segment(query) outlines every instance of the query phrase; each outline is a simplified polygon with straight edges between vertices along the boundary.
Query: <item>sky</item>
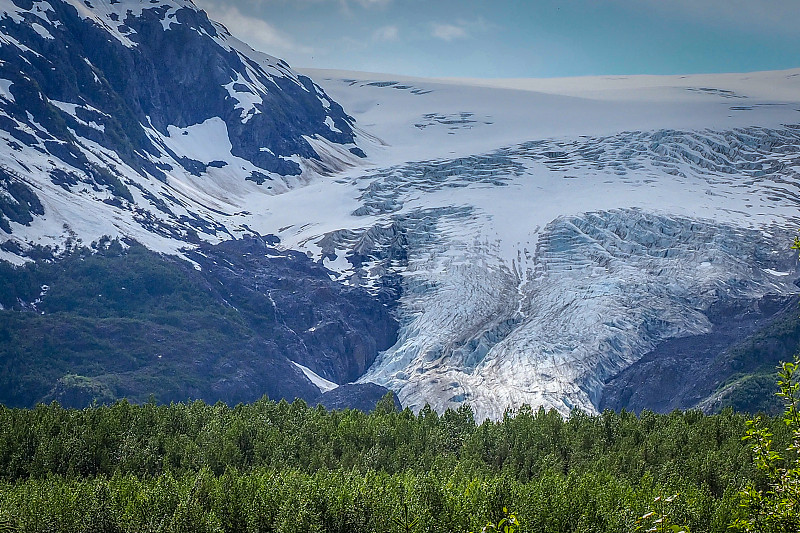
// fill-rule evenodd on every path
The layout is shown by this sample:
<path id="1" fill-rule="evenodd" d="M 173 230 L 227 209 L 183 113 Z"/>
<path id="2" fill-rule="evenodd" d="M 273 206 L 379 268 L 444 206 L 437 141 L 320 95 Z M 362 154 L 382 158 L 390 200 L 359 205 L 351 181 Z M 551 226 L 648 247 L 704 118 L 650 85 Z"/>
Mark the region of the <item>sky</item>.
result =
<path id="1" fill-rule="evenodd" d="M 642 74 L 679 74 L 757 71 L 800 68 L 800 0 L 193 0 L 215 20 L 222 22 L 232 33 L 255 48 L 286 60 L 293 67 L 340 69 L 434 77 L 512 78 Z"/>

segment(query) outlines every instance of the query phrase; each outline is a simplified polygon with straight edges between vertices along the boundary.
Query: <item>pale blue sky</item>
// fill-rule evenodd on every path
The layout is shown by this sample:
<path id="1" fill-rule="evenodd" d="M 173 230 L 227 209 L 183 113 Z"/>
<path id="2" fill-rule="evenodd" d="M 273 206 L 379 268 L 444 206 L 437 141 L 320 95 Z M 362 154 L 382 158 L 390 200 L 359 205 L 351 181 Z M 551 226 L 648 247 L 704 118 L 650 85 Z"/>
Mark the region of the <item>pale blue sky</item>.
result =
<path id="1" fill-rule="evenodd" d="M 224 23 L 232 33 L 262 51 L 286 59 L 294 67 L 330 68 L 440 77 L 545 77 L 616 74 L 679 74 L 768 70 L 800 67 L 800 0 L 326 0 L 195 0 L 211 17 Z"/>

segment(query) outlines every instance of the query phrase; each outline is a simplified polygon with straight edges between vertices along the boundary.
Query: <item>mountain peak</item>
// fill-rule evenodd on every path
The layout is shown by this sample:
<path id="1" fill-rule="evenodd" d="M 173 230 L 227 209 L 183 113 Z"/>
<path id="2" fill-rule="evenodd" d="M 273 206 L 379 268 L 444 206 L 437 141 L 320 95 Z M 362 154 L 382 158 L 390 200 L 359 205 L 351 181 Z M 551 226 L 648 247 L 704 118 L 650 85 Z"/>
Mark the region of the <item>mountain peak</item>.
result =
<path id="1" fill-rule="evenodd" d="M 253 50 L 187 0 L 0 0 L 0 41 L 0 138 L 8 148 L 0 153 L 0 168 L 9 183 L 40 200 L 44 214 L 30 213 L 30 217 L 7 216 L 14 239 L 23 250 L 33 242 L 63 247 L 72 232 L 94 241 L 104 235 L 130 235 L 165 251 L 201 240 L 219 241 L 231 237 L 230 230 L 209 221 L 221 213 L 234 212 L 235 197 L 246 191 L 270 195 L 283 192 L 318 175 L 356 162 L 364 153 L 356 146 L 352 119 L 309 78 L 294 71 L 284 61 Z M 81 224 L 82 212 L 109 211 L 105 223 Z M 14 217 L 27 222 L 14 229 Z"/>

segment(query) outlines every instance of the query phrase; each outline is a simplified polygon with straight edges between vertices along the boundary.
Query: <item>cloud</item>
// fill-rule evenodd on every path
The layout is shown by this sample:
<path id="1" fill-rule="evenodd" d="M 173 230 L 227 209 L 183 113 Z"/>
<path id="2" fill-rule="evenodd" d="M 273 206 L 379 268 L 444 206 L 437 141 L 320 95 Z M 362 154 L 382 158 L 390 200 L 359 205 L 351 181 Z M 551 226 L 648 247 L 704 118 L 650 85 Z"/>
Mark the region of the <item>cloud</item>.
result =
<path id="1" fill-rule="evenodd" d="M 462 26 L 458 26 L 450 24 L 433 24 L 431 36 L 449 42 L 457 39 L 466 38 L 468 34 L 467 30 Z"/>
<path id="2" fill-rule="evenodd" d="M 262 19 L 248 16 L 240 12 L 236 6 L 222 6 L 209 2 L 204 2 L 204 9 L 211 19 L 222 23 L 234 35 L 251 46 L 272 55 L 279 55 L 286 52 L 304 54 L 313 54 L 313 48 L 296 43 L 293 39 Z"/>
<path id="3" fill-rule="evenodd" d="M 397 26 L 392 25 L 388 25 L 379 28 L 374 31 L 372 35 L 373 41 L 380 42 L 388 42 L 397 41 L 399 38 L 399 30 Z"/>

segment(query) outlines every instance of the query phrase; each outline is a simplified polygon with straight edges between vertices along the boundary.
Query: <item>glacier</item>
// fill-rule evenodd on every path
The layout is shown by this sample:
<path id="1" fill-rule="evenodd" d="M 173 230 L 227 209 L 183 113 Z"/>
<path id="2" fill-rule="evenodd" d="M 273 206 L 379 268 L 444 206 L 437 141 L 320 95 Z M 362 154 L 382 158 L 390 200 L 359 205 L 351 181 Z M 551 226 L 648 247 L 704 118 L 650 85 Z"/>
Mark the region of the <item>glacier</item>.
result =
<path id="1" fill-rule="evenodd" d="M 664 341 L 708 333 L 712 327 L 706 313 L 718 302 L 759 300 L 767 295 L 797 295 L 797 261 L 788 247 L 796 231 L 800 161 L 800 127 L 780 121 L 798 112 L 796 101 L 749 105 L 747 111 L 767 109 L 767 113 L 748 115 L 744 126 L 727 101 L 732 91 L 696 91 L 689 85 L 683 91 L 713 97 L 700 115 L 708 126 L 697 128 L 692 110 L 683 110 L 681 99 L 659 97 L 656 107 L 672 101 L 675 113 L 661 121 L 672 128 L 622 130 L 608 135 L 603 104 L 622 100 L 621 96 L 605 94 L 595 110 L 568 127 L 584 132 L 530 140 L 471 155 L 456 154 L 463 148 L 457 139 L 434 147 L 459 156 L 409 162 L 358 173 L 351 178 L 358 204 L 347 219 L 350 227 L 328 233 L 321 239 L 298 239 L 320 256 L 345 256 L 352 267 L 339 273 L 347 281 L 379 292 L 398 286 L 400 331 L 397 344 L 382 354 L 362 379 L 395 389 L 404 405 L 418 409 L 427 403 L 440 412 L 469 401 L 478 419 L 502 417 L 506 409 L 526 403 L 567 413 L 574 408 L 597 412 L 604 383 Z M 408 120 L 423 134 L 439 126 L 439 137 L 467 135 L 467 144 L 497 141 L 488 134 L 469 137 L 475 130 L 492 126 L 489 114 L 482 125 L 470 119 L 483 113 L 440 111 L 427 122 Z M 400 82 L 377 85 L 348 76 L 329 79 L 327 90 L 341 100 L 354 99 L 354 86 L 371 93 L 396 87 Z M 452 97 L 465 88 L 415 80 L 404 85 L 418 88 L 414 96 L 444 91 L 463 110 L 474 109 Z M 384 121 L 368 115 L 378 107 L 357 106 L 367 117 L 354 113 L 359 122 L 374 119 L 377 130 Z M 392 143 L 412 153 L 413 134 Z M 668 93 L 679 91 L 668 83 L 696 83 L 662 78 Z M 623 86 L 616 90 L 627 95 L 642 90 Z M 352 218 L 366 220 L 361 228 L 353 227 Z M 796 79 L 796 72 L 787 72 L 784 80 Z M 652 117 L 638 117 L 645 127 Z M 393 91 L 386 98 L 400 100 Z"/>

